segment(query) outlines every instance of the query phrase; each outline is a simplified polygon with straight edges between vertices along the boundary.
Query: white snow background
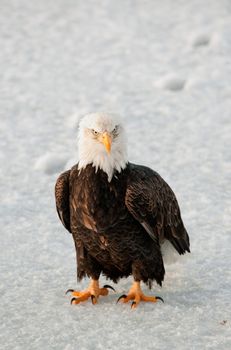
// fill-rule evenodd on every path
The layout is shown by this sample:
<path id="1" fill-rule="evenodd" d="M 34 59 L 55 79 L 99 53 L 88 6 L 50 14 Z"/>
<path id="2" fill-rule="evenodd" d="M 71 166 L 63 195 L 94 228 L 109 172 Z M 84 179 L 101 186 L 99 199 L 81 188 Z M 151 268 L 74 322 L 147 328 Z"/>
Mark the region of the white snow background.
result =
<path id="1" fill-rule="evenodd" d="M 113 1 L 47 0 L 34 1 L 0 0 L 0 67 L 1 71 L 0 110 L 0 156 L 1 164 L 0 198 L 1 208 L 0 305 L 1 349 L 93 349 L 231 349 L 231 241 L 230 237 L 231 83 L 231 2 L 227 0 L 194 1 L 120 0 Z M 166 302 L 154 304 L 144 303 L 133 311 L 128 304 L 116 304 L 117 297 L 128 291 L 133 278 L 123 279 L 116 285 L 111 283 L 117 290 L 94 306 L 90 302 L 70 306 L 70 296 L 64 296 L 67 288 L 85 288 L 88 284 L 88 279 L 76 284 L 75 251 L 71 235 L 66 232 L 57 217 L 54 200 L 54 185 L 58 174 L 77 161 L 77 130 L 78 118 L 86 113 L 103 110 L 116 112 L 124 117 L 128 138 L 129 157 L 131 161 L 149 166 L 159 172 L 175 191 L 181 208 L 183 218 L 191 239 L 191 254 L 182 258 L 174 265 L 166 266 L 166 276 L 162 289 L 155 285 L 151 293 L 144 285 L 144 292 L 162 296 Z"/>

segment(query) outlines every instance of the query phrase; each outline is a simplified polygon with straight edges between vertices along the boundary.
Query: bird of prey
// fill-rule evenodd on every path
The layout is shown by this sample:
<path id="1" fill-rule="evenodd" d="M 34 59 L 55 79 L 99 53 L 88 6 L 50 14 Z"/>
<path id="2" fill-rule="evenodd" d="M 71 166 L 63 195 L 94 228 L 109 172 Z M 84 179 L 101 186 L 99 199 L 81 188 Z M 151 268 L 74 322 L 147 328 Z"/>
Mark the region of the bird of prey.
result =
<path id="1" fill-rule="evenodd" d="M 143 293 L 140 284 L 141 280 L 151 288 L 153 280 L 161 286 L 165 273 L 162 250 L 164 242 L 170 242 L 172 249 L 179 253 L 180 255 L 190 251 L 189 244 L 189 237 L 183 223 L 178 203 L 173 191 L 158 173 L 147 167 L 130 163 L 127 158 L 125 131 L 121 120 L 116 116 L 105 113 L 91 113 L 82 118 L 79 125 L 79 132 L 78 145 L 79 159 L 78 163 L 58 177 L 55 187 L 55 194 L 57 211 L 62 224 L 73 235 L 77 258 L 77 277 L 79 281 L 86 276 L 90 278 L 89 287 L 83 291 L 67 290 L 72 293 L 71 304 L 77 304 L 90 298 L 93 304 L 97 303 L 99 296 L 107 296 L 110 285 L 100 287 L 99 278 L 101 273 L 116 283 L 123 277 L 133 276 L 134 281 L 128 293 L 120 296 L 118 300 L 125 303 L 131 301 L 131 307 L 135 308 L 141 302 L 155 302 L 163 298 L 156 296 L 148 296 Z"/>

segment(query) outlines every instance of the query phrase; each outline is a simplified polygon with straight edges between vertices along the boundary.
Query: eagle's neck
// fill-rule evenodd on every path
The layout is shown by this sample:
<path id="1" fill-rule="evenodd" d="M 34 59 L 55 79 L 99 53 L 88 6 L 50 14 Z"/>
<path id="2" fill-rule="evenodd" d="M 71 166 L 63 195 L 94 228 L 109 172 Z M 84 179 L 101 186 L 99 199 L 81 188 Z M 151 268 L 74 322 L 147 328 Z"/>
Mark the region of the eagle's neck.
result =
<path id="1" fill-rule="evenodd" d="M 78 169 L 80 170 L 86 168 L 87 165 L 90 164 L 94 167 L 96 172 L 100 169 L 106 173 L 108 177 L 108 181 L 111 182 L 114 172 L 121 172 L 126 166 L 128 162 L 127 158 L 126 151 L 119 148 L 115 149 L 109 154 L 105 152 L 99 152 L 99 150 L 94 148 L 89 149 L 88 150 L 85 143 L 85 147 L 79 147 L 79 158 Z"/>

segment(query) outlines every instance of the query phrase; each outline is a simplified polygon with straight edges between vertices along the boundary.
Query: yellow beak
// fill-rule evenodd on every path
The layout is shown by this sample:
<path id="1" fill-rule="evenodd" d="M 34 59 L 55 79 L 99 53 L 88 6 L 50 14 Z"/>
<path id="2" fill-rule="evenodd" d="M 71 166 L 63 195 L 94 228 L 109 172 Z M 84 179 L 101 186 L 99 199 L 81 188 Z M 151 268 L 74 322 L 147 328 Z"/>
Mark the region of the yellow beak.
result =
<path id="1" fill-rule="evenodd" d="M 101 137 L 101 141 L 104 145 L 108 153 L 110 153 L 111 149 L 112 138 L 110 134 L 108 132 L 104 132 Z"/>

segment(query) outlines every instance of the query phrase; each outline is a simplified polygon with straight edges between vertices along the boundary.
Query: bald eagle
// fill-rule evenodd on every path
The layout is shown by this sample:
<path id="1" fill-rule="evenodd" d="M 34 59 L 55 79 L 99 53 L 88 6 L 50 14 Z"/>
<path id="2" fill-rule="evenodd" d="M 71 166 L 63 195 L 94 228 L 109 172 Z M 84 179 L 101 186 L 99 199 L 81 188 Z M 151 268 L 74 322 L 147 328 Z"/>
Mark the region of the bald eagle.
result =
<path id="1" fill-rule="evenodd" d="M 62 224 L 73 235 L 77 258 L 77 276 L 79 281 L 87 275 L 91 279 L 89 287 L 85 291 L 68 290 L 73 296 L 71 303 L 76 304 L 91 298 L 93 304 L 97 303 L 99 296 L 108 295 L 108 288 L 112 288 L 109 284 L 100 288 L 99 279 L 101 273 L 116 283 L 122 277 L 133 276 L 134 281 L 128 293 L 120 296 L 118 300 L 125 302 L 132 301 L 131 307 L 136 307 L 140 301 L 146 301 L 155 302 L 163 298 L 156 296 L 146 296 L 140 286 L 141 280 L 151 288 L 153 280 L 161 286 L 165 272 L 162 253 L 163 243 L 167 241 L 171 243 L 173 249 L 181 255 L 189 251 L 189 237 L 183 223 L 176 197 L 169 186 L 158 173 L 147 167 L 130 163 L 127 159 L 124 127 L 118 117 L 103 113 L 88 114 L 80 120 L 78 145 L 79 155 L 79 162 L 69 170 L 64 172 L 58 177 L 55 187 L 55 194 L 57 211 Z"/>

